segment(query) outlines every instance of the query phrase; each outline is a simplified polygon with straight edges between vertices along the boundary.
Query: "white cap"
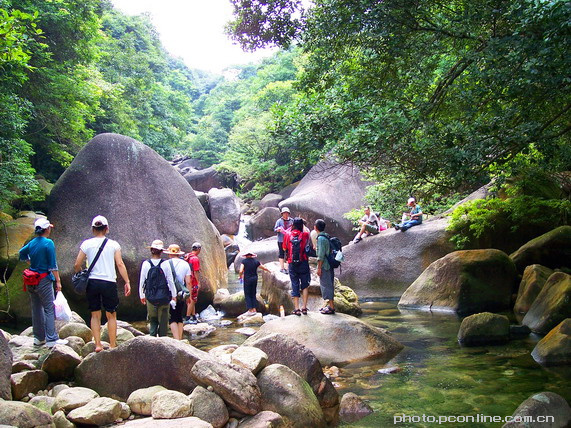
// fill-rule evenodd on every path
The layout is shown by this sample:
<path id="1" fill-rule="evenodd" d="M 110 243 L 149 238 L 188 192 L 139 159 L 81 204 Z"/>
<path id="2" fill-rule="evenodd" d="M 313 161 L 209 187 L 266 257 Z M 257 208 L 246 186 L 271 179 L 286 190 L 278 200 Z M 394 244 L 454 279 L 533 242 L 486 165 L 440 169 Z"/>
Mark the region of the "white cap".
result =
<path id="1" fill-rule="evenodd" d="M 281 213 L 286 213 L 284 212 L 290 213 L 290 212 L 289 208 L 285 207 L 284 206 L 281 210 Z"/>
<path id="2" fill-rule="evenodd" d="M 164 250 L 164 244 L 162 240 L 154 240 L 149 248 L 160 250 Z"/>
<path id="3" fill-rule="evenodd" d="M 53 223 L 52 225 L 47 218 L 37 218 L 34 224 L 35 228 L 40 227 L 38 228 L 44 229 L 48 229 L 49 227 L 53 227 Z"/>
<path id="4" fill-rule="evenodd" d="M 409 204 L 417 201 L 416 200 L 416 199 L 412 197 L 410 199 L 409 197 L 407 204 Z"/>
<path id="5" fill-rule="evenodd" d="M 92 227 L 95 227 L 108 226 L 108 221 L 104 216 L 99 215 L 95 217 L 94 217 L 92 221 Z"/>

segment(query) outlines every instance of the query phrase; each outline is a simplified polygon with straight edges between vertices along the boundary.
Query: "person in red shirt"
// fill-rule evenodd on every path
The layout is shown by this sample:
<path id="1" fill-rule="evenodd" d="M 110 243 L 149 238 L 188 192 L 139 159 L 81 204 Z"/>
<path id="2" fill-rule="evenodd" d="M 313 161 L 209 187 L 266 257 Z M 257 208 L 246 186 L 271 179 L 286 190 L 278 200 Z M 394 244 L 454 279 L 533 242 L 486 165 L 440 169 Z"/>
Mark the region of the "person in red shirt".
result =
<path id="1" fill-rule="evenodd" d="M 292 295 L 295 309 L 292 314 L 296 315 L 307 314 L 308 287 L 311 279 L 308 257 L 306 249 L 310 240 L 310 236 L 308 232 L 303 231 L 304 228 L 303 219 L 299 218 L 295 218 L 290 232 L 284 235 L 283 248 L 287 255 L 288 268 L 292 289 Z M 299 299 L 302 295 L 303 306 L 300 311 Z"/>
<path id="2" fill-rule="evenodd" d="M 196 303 L 198 298 L 199 284 L 200 261 L 198 257 L 201 251 L 201 245 L 198 241 L 192 244 L 191 252 L 187 254 L 184 258 L 189 264 L 191 268 L 191 294 L 187 302 L 187 310 L 184 324 L 195 324 L 199 321 L 196 316 Z"/>

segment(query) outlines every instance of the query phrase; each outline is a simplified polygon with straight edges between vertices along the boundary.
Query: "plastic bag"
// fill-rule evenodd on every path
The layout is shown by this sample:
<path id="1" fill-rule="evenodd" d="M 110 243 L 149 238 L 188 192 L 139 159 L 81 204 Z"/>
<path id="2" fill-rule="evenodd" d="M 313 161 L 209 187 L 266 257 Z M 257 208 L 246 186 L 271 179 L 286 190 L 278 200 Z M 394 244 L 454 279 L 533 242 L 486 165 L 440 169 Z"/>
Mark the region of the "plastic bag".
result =
<path id="1" fill-rule="evenodd" d="M 58 290 L 56 297 L 54 301 L 55 311 L 55 315 L 57 320 L 68 321 L 72 318 L 72 313 L 68 303 L 62 292 Z"/>

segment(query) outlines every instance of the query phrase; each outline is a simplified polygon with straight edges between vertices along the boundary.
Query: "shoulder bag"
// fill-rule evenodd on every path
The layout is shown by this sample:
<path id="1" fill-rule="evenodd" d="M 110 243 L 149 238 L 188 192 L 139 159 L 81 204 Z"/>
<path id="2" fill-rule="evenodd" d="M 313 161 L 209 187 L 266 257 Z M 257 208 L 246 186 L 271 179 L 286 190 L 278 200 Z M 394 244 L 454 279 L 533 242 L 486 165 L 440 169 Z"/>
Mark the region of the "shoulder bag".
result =
<path id="1" fill-rule="evenodd" d="M 90 274 L 98 259 L 105 245 L 109 238 L 105 238 L 98 251 L 93 261 L 90 265 L 88 269 L 84 269 L 76 273 L 72 277 L 72 282 L 74 289 L 77 294 L 84 295 L 86 294 L 86 290 Z"/>

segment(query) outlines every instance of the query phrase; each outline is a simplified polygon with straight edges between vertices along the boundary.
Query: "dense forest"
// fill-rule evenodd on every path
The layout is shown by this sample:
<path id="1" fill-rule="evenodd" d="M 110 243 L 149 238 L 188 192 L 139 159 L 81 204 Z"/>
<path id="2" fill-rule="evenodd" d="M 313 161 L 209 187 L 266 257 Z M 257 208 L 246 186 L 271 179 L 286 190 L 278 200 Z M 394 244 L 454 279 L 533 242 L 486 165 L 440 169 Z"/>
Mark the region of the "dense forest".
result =
<path id="1" fill-rule="evenodd" d="M 299 0 L 230 0 L 234 7 L 234 20 L 226 25 L 229 36 L 248 50 L 277 45 L 282 50 L 259 65 L 237 66 L 229 78 L 190 69 L 164 50 L 148 16 L 128 17 L 114 9 L 109 0 L 0 0 L 0 163 L 0 210 L 31 207 L 34 200 L 42 199 L 41 178 L 53 183 L 85 143 L 98 132 L 117 132 L 140 140 L 168 159 L 181 154 L 202 160 L 203 165 L 236 172 L 241 179 L 240 195 L 255 199 L 300 179 L 311 166 L 325 155 L 358 165 L 367 177 L 378 184 L 369 188 L 368 200 L 387 217 L 395 216 L 406 196 L 418 196 L 428 212 L 442 211 L 474 189 L 493 180 L 499 192 L 507 182 L 513 199 L 508 206 L 488 206 L 486 210 L 519 210 L 521 216 L 532 206 L 551 215 L 536 220 L 567 224 L 569 212 L 569 188 L 571 164 L 571 55 L 571 9 L 566 1 L 495 0 L 457 1 L 373 1 L 315 0 L 307 11 Z"/>

